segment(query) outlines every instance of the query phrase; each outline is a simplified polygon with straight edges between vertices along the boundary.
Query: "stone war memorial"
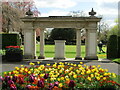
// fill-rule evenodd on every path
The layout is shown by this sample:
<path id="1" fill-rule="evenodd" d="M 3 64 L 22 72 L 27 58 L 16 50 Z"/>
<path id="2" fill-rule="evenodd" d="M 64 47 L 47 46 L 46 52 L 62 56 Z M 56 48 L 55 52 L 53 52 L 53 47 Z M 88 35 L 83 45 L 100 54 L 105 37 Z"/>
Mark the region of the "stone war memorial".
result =
<path id="1" fill-rule="evenodd" d="M 101 18 L 95 16 L 96 12 L 94 12 L 93 7 L 90 13 L 89 11 L 89 15 L 91 16 L 85 17 L 81 17 L 63 16 L 58 16 L 40 17 L 35 17 L 31 16 L 33 15 L 31 11 L 30 10 L 25 14 L 28 16 L 21 18 L 24 23 L 24 58 L 27 59 L 32 59 L 36 58 L 36 33 L 35 29 L 38 28 L 40 28 L 41 31 L 40 36 L 40 54 L 38 58 L 39 59 L 43 59 L 45 58 L 44 53 L 44 30 L 47 28 L 75 28 L 76 30 L 76 55 L 75 59 L 79 60 L 83 60 L 81 59 L 84 58 L 84 60 L 98 60 L 97 51 L 97 26 L 99 21 L 100 23 Z M 55 57 L 52 58 L 57 59 L 65 59 L 64 55 L 65 53 L 64 51 L 65 41 L 57 41 L 56 39 L 55 44 Z M 85 50 L 85 57 L 81 57 L 81 29 L 83 29 L 83 27 L 86 31 Z"/>

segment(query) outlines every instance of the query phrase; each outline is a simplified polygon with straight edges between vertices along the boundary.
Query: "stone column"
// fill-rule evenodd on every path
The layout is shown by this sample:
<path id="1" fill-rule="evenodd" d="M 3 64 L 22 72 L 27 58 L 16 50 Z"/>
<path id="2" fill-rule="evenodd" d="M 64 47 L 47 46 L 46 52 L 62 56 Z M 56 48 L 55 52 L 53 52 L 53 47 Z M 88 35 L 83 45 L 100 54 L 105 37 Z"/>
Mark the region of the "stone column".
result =
<path id="1" fill-rule="evenodd" d="M 81 53 L 81 31 L 82 30 L 78 29 L 76 31 L 76 40 L 77 38 L 76 43 L 76 55 L 75 59 L 78 60 L 82 60 Z"/>
<path id="2" fill-rule="evenodd" d="M 28 27 L 30 28 L 27 27 L 24 31 L 24 59 L 34 59 L 36 56 L 36 42 L 35 29 L 34 31 L 33 27 Z"/>
<path id="3" fill-rule="evenodd" d="M 42 29 L 44 28 L 40 29 L 40 57 L 39 55 L 38 59 L 44 59 L 45 58 L 44 53 L 44 29 Z"/>
<path id="4" fill-rule="evenodd" d="M 85 41 L 86 48 L 86 52 L 85 50 L 86 54 L 86 55 L 84 59 L 87 60 L 98 60 L 97 51 L 97 28 L 90 28 L 86 30 L 86 43 Z"/>

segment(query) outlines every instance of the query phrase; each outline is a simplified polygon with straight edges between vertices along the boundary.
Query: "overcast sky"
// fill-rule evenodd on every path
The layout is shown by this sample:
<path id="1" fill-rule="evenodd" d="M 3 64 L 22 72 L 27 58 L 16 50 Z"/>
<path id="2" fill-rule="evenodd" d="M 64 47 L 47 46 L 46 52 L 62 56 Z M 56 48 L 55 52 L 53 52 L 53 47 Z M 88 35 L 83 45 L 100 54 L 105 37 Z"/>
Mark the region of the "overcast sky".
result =
<path id="1" fill-rule="evenodd" d="M 97 12 L 97 15 L 95 16 L 102 15 L 103 15 L 103 21 L 107 23 L 108 25 L 112 26 L 116 23 L 114 23 L 115 20 L 118 16 L 118 1 L 120 0 L 34 0 L 36 5 L 36 6 L 41 13 L 41 17 L 52 16 L 64 16 L 69 15 L 67 14 L 71 11 L 84 11 L 87 16 L 89 11 L 90 12 L 93 7 L 95 9 L 93 10 Z"/>

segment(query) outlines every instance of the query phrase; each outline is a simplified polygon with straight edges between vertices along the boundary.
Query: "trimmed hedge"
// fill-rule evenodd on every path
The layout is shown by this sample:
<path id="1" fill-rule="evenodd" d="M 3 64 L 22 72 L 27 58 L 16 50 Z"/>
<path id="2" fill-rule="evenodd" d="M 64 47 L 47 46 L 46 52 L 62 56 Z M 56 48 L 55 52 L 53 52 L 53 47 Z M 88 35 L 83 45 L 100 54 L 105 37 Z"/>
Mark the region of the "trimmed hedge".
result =
<path id="1" fill-rule="evenodd" d="M 111 35 L 109 38 L 107 45 L 107 57 L 108 59 L 112 59 L 117 58 L 118 54 L 118 52 L 117 45 L 118 47 L 117 40 L 117 35 Z"/>
<path id="2" fill-rule="evenodd" d="M 20 43 L 20 38 L 18 34 L 0 34 L 0 37 L 2 37 L 2 43 L 0 43 L 1 46 L 2 44 L 2 48 L 0 46 L 0 50 L 1 49 L 5 49 L 6 46 L 20 46 L 21 44 L 20 45 L 21 41 Z"/>
<path id="3" fill-rule="evenodd" d="M 118 36 L 118 57 L 116 58 L 120 58 L 120 36 Z"/>

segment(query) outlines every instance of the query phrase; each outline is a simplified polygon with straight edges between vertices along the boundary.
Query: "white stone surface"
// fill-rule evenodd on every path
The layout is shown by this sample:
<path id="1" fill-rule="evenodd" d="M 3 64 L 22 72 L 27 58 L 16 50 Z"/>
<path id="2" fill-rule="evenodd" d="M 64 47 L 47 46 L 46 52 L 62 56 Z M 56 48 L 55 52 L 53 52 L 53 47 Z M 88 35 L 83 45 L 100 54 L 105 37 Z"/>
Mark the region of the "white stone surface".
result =
<path id="1" fill-rule="evenodd" d="M 24 50 L 24 54 L 28 55 L 32 55 L 32 37 L 33 37 L 31 32 L 25 32 L 24 36 L 25 34 L 25 38 L 24 41 L 25 39 L 24 43 L 25 49 Z"/>
<path id="2" fill-rule="evenodd" d="M 60 59 L 61 59 L 65 58 L 65 40 L 55 40 L 55 58 Z"/>
<path id="3" fill-rule="evenodd" d="M 90 33 L 89 36 L 89 45 L 88 54 L 91 55 L 95 55 L 96 53 L 96 33 Z"/>
<path id="4" fill-rule="evenodd" d="M 44 29 L 40 29 L 40 56 L 43 57 L 44 57 Z"/>

